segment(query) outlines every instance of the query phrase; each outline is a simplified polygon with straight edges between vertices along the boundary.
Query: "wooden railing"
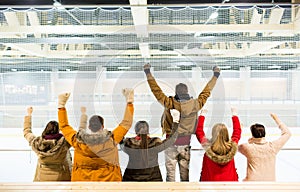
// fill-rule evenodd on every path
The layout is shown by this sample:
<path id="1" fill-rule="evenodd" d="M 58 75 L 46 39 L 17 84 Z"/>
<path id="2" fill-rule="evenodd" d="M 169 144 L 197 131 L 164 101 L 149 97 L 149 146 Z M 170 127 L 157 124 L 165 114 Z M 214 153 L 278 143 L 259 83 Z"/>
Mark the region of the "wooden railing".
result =
<path id="1" fill-rule="evenodd" d="M 282 192 L 291 191 L 300 191 L 300 183 L 290 183 L 268 182 L 40 182 L 18 183 L 12 183 L 0 183 L 0 191 L 6 191 L 11 192 L 22 191 L 22 192 L 26 191 L 30 192 L 41 191 L 58 191 L 62 192 L 67 191 L 85 191 L 83 192 L 91 191 L 112 192 L 125 191 L 156 192 L 179 191 L 203 191 L 207 192 L 218 191 L 218 192 L 245 191 L 253 192 L 260 191 L 268 191 L 272 192 L 277 191 L 277 192 L 282 191 Z"/>

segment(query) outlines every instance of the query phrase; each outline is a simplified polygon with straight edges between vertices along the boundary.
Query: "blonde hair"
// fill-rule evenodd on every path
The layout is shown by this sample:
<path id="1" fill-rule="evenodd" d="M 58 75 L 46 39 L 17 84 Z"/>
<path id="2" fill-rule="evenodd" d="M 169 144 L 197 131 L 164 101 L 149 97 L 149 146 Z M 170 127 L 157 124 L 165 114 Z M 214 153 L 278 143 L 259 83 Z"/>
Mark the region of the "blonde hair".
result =
<path id="1" fill-rule="evenodd" d="M 230 140 L 228 130 L 225 124 L 220 123 L 213 125 L 212 131 L 211 148 L 213 152 L 220 155 L 224 155 L 228 153 L 232 146 L 232 142 Z"/>

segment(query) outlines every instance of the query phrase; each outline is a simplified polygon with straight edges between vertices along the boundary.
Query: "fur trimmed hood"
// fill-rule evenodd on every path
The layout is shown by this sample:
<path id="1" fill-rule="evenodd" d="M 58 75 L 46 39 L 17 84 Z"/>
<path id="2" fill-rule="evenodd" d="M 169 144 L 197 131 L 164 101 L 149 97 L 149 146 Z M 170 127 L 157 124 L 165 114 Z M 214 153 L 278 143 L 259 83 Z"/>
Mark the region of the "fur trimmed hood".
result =
<path id="1" fill-rule="evenodd" d="M 31 145 L 34 152 L 41 156 L 48 157 L 54 156 L 62 152 L 63 151 L 67 150 L 70 148 L 70 144 L 66 141 L 64 137 L 62 137 L 58 140 L 52 139 L 47 140 L 42 138 L 40 135 L 39 137 L 37 137 L 33 140 Z"/>
<path id="2" fill-rule="evenodd" d="M 138 149 L 140 148 L 141 140 L 137 139 L 134 137 L 132 138 L 126 138 L 124 141 L 124 145 L 125 147 L 129 147 L 134 149 Z M 148 148 L 151 148 L 156 146 L 156 145 L 161 143 L 161 140 L 159 138 L 155 137 L 153 138 L 148 138 Z"/>
<path id="3" fill-rule="evenodd" d="M 93 145 L 102 144 L 109 140 L 110 139 L 112 135 L 111 131 L 109 131 L 105 129 L 96 133 L 88 133 L 86 129 L 82 129 L 77 132 L 76 137 L 78 142 L 87 144 L 88 145 Z"/>
<path id="4" fill-rule="evenodd" d="M 231 161 L 234 157 L 237 151 L 237 145 L 236 143 L 231 141 L 232 146 L 230 150 L 227 154 L 223 155 L 216 154 L 216 153 L 212 151 L 211 147 L 208 147 L 206 151 L 206 155 L 213 161 L 216 163 L 221 164 L 225 164 Z"/>

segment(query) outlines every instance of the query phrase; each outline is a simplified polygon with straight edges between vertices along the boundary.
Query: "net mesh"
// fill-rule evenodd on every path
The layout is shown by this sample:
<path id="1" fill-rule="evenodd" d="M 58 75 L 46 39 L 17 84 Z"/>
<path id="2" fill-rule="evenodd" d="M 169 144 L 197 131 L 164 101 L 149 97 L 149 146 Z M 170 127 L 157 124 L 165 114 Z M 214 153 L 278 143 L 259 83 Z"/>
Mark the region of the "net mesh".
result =
<path id="1" fill-rule="evenodd" d="M 269 112 L 275 112 L 292 127 L 299 126 L 300 81 L 299 62 L 299 33 L 293 26 L 299 26 L 298 5 L 220 6 L 167 7 L 157 6 L 147 6 L 148 37 L 136 34 L 143 25 L 135 25 L 132 7 L 64 7 L 4 8 L 0 9 L 0 25 L 2 36 L 0 44 L 1 55 L 0 82 L 1 128 L 17 128 L 22 124 L 24 112 L 27 105 L 37 106 L 38 114 L 37 125 L 43 125 L 50 119 L 56 117 L 57 94 L 69 90 L 74 94 L 70 99 L 70 122 L 77 126 L 80 105 L 91 106 L 90 114 L 95 113 L 102 114 L 106 119 L 108 129 L 113 127 L 122 119 L 124 100 L 121 94 L 121 88 L 128 87 L 136 87 L 137 118 L 152 121 L 152 126 L 158 129 L 162 107 L 156 101 L 149 89 L 143 73 L 143 65 L 147 62 L 151 63 L 153 73 L 167 95 L 173 95 L 176 83 L 184 82 L 189 85 L 191 95 L 196 98 L 212 75 L 211 67 L 218 65 L 222 70 L 218 84 L 205 107 L 211 110 L 211 123 L 218 121 L 230 123 L 230 105 L 238 105 L 240 116 L 245 126 L 258 121 L 270 126 L 275 126 L 269 116 Z M 151 55 L 145 59 L 141 53 L 142 43 L 146 43 Z"/>

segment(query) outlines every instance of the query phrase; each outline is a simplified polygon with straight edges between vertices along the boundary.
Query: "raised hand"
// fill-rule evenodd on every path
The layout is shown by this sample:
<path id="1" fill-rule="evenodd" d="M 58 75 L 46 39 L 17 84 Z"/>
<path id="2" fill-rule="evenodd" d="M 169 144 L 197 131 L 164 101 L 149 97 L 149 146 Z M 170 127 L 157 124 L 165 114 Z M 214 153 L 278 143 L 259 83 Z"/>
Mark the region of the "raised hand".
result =
<path id="1" fill-rule="evenodd" d="M 31 116 L 33 111 L 33 106 L 32 108 L 31 106 L 27 108 L 27 112 L 28 116 Z"/>
<path id="2" fill-rule="evenodd" d="M 144 68 L 144 70 L 145 74 L 151 73 L 150 72 L 151 65 L 148 63 L 146 63 L 143 68 Z"/>
<path id="3" fill-rule="evenodd" d="M 220 74 L 220 68 L 218 66 L 214 66 L 213 69 L 213 75 L 218 78 Z"/>
<path id="4" fill-rule="evenodd" d="M 201 116 L 205 116 L 207 114 L 208 110 L 206 109 L 202 109 L 200 113 Z"/>
<path id="5" fill-rule="evenodd" d="M 238 115 L 238 111 L 236 107 L 231 107 L 231 110 L 232 116 L 237 116 Z"/>
<path id="6" fill-rule="evenodd" d="M 82 114 L 85 114 L 86 112 L 86 107 L 84 106 L 83 105 L 80 109 Z"/>
<path id="7" fill-rule="evenodd" d="M 277 125 L 280 125 L 282 122 L 281 121 L 275 113 L 272 113 L 270 114 L 272 118 L 273 118 Z"/>
<path id="8" fill-rule="evenodd" d="M 134 101 L 134 90 L 131 88 L 126 88 L 122 90 L 122 92 L 126 99 L 127 103 L 133 103 Z"/>
<path id="9" fill-rule="evenodd" d="M 70 95 L 70 93 L 62 93 L 64 94 L 60 94 L 58 97 L 58 108 L 64 108 L 67 101 Z"/>

